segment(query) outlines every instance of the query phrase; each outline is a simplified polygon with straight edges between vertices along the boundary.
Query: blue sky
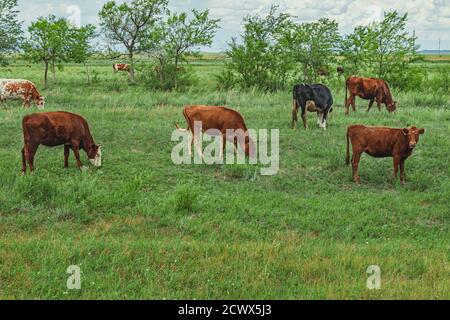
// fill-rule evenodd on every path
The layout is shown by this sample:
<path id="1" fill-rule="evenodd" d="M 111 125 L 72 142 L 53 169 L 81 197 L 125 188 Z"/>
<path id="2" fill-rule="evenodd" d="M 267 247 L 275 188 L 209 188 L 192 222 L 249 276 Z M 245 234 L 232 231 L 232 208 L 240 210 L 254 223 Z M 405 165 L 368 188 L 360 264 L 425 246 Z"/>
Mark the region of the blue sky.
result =
<path id="1" fill-rule="evenodd" d="M 288 12 L 295 16 L 298 22 L 313 21 L 321 17 L 328 17 L 339 22 L 341 33 L 351 32 L 354 26 L 367 23 L 375 19 L 380 19 L 384 11 L 396 9 L 401 12 L 409 12 L 408 31 L 415 29 L 421 49 L 437 49 L 439 37 L 441 41 L 441 49 L 450 49 L 450 0 L 378 0 L 280 0 L 276 1 L 262 0 L 169 0 L 169 8 L 173 11 L 187 11 L 193 8 L 202 9 L 209 8 L 212 16 L 221 19 L 221 28 L 217 34 L 211 50 L 218 51 L 224 50 L 231 37 L 237 36 L 242 29 L 242 18 L 248 14 L 266 14 L 272 4 L 279 5 L 281 11 Z M 78 20 L 83 24 L 89 23 L 98 24 L 97 12 L 107 0 L 19 0 L 20 19 L 24 22 L 25 27 L 37 17 L 52 14 Z"/>

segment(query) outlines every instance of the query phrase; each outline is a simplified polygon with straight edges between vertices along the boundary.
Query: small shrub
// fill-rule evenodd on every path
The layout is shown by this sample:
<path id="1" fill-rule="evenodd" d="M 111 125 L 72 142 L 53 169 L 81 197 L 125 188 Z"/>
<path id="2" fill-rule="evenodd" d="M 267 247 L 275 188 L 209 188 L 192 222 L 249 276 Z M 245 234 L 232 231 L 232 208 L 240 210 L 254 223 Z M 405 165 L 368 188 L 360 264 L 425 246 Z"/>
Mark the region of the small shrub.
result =
<path id="1" fill-rule="evenodd" d="M 190 185 L 181 185 L 183 186 L 178 186 L 175 191 L 175 205 L 177 210 L 182 211 L 188 211 L 188 212 L 192 211 L 197 201 L 199 195 L 199 191 L 197 187 Z"/>
<path id="2" fill-rule="evenodd" d="M 141 79 L 150 89 L 155 90 L 170 90 L 175 89 L 175 75 L 176 77 L 176 89 L 182 91 L 188 88 L 193 86 L 198 83 L 198 79 L 195 75 L 192 68 L 189 66 L 179 66 L 177 69 L 174 64 L 158 65 L 151 64 L 149 65 L 142 65 L 142 71 Z"/>

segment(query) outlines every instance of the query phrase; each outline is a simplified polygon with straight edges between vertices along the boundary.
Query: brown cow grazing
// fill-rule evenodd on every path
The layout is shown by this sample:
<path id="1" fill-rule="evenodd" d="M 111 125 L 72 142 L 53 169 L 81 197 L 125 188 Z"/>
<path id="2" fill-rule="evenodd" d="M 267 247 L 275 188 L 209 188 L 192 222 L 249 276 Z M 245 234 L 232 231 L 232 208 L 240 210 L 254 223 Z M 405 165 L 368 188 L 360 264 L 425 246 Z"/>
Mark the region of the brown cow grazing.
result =
<path id="1" fill-rule="evenodd" d="M 254 157 L 255 149 L 254 142 L 250 139 L 246 125 L 242 116 L 239 112 L 225 107 L 217 106 L 205 106 L 196 105 L 184 107 L 183 114 L 186 120 L 188 127 L 187 129 L 181 129 L 177 123 L 174 124 L 178 130 L 185 131 L 190 131 L 189 152 L 190 156 L 192 153 L 191 148 L 192 142 L 201 156 L 202 152 L 195 137 L 199 134 L 195 132 L 197 126 L 203 132 L 210 135 L 215 134 L 211 131 L 214 129 L 219 130 L 222 137 L 221 144 L 221 152 L 220 157 L 222 157 L 226 144 L 226 140 L 233 142 L 236 149 L 238 142 L 243 141 L 237 137 L 241 134 L 245 135 L 243 140 L 245 144 L 243 148 L 246 155 L 252 158 Z"/>
<path id="2" fill-rule="evenodd" d="M 384 80 L 375 78 L 349 77 L 346 81 L 345 106 L 345 114 L 348 115 L 349 111 L 349 106 L 351 103 L 353 111 L 356 111 L 355 99 L 356 95 L 363 99 L 370 100 L 370 102 L 367 111 L 368 112 L 376 99 L 378 109 L 381 110 L 381 104 L 384 103 L 388 111 L 391 112 L 395 111 L 396 107 L 396 103 L 393 99 L 388 85 Z M 347 100 L 347 90 L 350 94 L 350 96 Z"/>
<path id="3" fill-rule="evenodd" d="M 6 99 L 15 100 L 19 99 L 23 101 L 23 107 L 30 107 L 32 100 L 35 103 L 38 109 L 43 109 L 45 104 L 45 99 L 41 96 L 36 87 L 32 82 L 28 80 L 18 79 L 0 79 L 0 102 L 5 103 Z"/>
<path id="4" fill-rule="evenodd" d="M 113 64 L 113 68 L 114 72 L 115 73 L 119 71 L 123 71 L 130 72 L 131 70 L 131 68 L 129 64 L 119 63 L 115 63 L 117 64 Z"/>
<path id="5" fill-rule="evenodd" d="M 68 160 L 70 149 L 73 150 L 79 170 L 82 166 L 79 155 L 80 148 L 85 151 L 91 164 L 97 167 L 101 166 L 101 146 L 96 144 L 91 135 L 88 123 L 83 117 L 72 113 L 59 111 L 55 112 L 37 113 L 24 116 L 22 124 L 24 137 L 24 146 L 22 150 L 22 172 L 26 173 L 26 163 L 28 162 L 31 173 L 34 169 L 34 156 L 40 144 L 50 147 L 64 145 L 64 167 L 68 168 Z"/>
<path id="6" fill-rule="evenodd" d="M 360 178 L 358 175 L 358 166 L 362 152 L 365 152 L 374 157 L 393 157 L 394 164 L 393 177 L 397 178 L 398 167 L 400 164 L 400 180 L 403 185 L 405 183 L 404 164 L 405 160 L 411 155 L 414 148 L 417 144 L 419 140 L 419 135 L 424 133 L 425 129 L 419 129 L 414 126 L 402 129 L 382 127 L 369 127 L 362 125 L 350 125 L 347 130 L 347 149 L 346 162 L 348 166 L 350 162 L 349 153 L 349 140 L 351 140 L 352 148 L 352 161 L 353 178 L 356 183 L 360 183 Z"/>

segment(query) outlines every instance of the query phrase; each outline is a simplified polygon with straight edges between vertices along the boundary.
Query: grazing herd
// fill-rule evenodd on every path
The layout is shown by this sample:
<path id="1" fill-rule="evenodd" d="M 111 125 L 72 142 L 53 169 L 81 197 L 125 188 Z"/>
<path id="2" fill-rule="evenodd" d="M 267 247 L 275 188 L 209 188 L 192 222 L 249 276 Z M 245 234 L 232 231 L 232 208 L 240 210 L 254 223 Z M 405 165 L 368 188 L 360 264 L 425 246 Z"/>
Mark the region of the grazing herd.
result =
<path id="1" fill-rule="evenodd" d="M 82 168 L 79 151 L 84 149 L 92 165 L 101 167 L 101 146 L 95 143 L 86 120 L 77 114 L 60 111 L 52 112 L 36 113 L 24 116 L 22 125 L 23 129 L 24 145 L 22 152 L 22 172 L 25 173 L 27 162 L 30 170 L 34 171 L 34 158 L 39 145 L 50 147 L 64 145 L 64 167 L 68 168 L 68 159 L 71 149 L 76 159 L 78 168 Z M 358 167 L 361 155 L 364 152 L 374 157 L 393 157 L 394 163 L 393 174 L 396 178 L 400 166 L 400 182 L 405 184 L 404 162 L 411 154 L 425 130 L 413 127 L 400 129 L 383 127 L 369 127 L 362 125 L 350 125 L 347 130 L 347 145 L 346 164 L 350 165 L 350 141 L 352 146 L 352 156 L 351 160 L 354 182 L 359 183 Z M 250 138 L 242 115 L 236 111 L 225 107 L 192 105 L 183 108 L 183 115 L 187 124 L 187 129 L 182 129 L 175 123 L 177 130 L 189 132 L 189 155 L 192 155 L 192 143 L 201 156 L 202 151 L 194 133 L 196 126 L 200 125 L 198 129 L 209 135 L 221 135 L 221 158 L 227 141 L 232 142 L 236 149 L 239 143 L 246 155 L 252 159 L 255 155 L 256 146 Z M 292 118 L 291 127 L 295 129 L 299 108 L 305 130 L 307 126 L 306 112 L 317 112 L 317 126 L 326 130 L 328 116 L 333 110 L 333 98 L 330 90 L 324 84 L 298 84 L 293 87 Z M 350 105 L 356 110 L 355 100 L 356 96 L 370 101 L 367 112 L 376 101 L 379 111 L 382 103 L 390 113 L 396 110 L 396 103 L 393 99 L 388 85 L 384 80 L 373 78 L 349 77 L 345 83 L 345 114 L 348 115 Z M 21 99 L 24 107 L 29 107 L 33 101 L 39 109 L 44 109 L 45 99 L 39 93 L 34 84 L 28 80 L 14 79 L 0 79 L 0 101 L 4 104 L 6 99 Z M 130 72 L 129 64 L 118 63 L 113 65 L 114 72 L 123 71 Z M 239 141 L 235 131 L 241 131 L 245 137 L 244 141 Z M 337 71 L 341 75 L 345 71 L 338 66 Z"/>

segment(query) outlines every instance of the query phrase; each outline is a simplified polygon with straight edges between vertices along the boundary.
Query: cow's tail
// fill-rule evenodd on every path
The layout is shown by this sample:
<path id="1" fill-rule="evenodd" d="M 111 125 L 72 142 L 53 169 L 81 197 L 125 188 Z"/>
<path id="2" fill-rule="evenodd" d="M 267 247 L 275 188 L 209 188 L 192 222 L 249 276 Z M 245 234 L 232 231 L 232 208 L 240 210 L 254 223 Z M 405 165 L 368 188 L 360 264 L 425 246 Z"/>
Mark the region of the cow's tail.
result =
<path id="1" fill-rule="evenodd" d="M 349 78 L 347 78 L 345 82 L 345 96 L 344 107 L 345 107 L 347 102 L 347 98 L 348 86 Z"/>
<path id="2" fill-rule="evenodd" d="M 350 160 L 349 145 L 349 136 L 350 126 L 347 130 L 346 140 L 347 144 L 346 149 L 346 165 L 349 165 L 350 164 Z"/>
<path id="3" fill-rule="evenodd" d="M 185 132 L 189 130 L 188 128 L 184 129 L 179 126 L 177 122 L 174 122 L 176 129 L 180 131 Z"/>
<path id="4" fill-rule="evenodd" d="M 189 123 L 189 119 L 186 112 L 186 106 L 183 110 L 183 116 L 184 116 L 188 126 L 186 129 L 181 128 L 178 124 L 177 122 L 174 122 L 175 125 L 177 130 L 179 130 L 183 132 L 186 132 L 190 130 Z"/>
<path id="5" fill-rule="evenodd" d="M 292 109 L 292 118 L 291 127 L 294 128 L 295 128 L 295 123 L 297 120 L 297 112 L 298 104 L 296 92 L 296 86 L 294 86 L 293 92 Z"/>

